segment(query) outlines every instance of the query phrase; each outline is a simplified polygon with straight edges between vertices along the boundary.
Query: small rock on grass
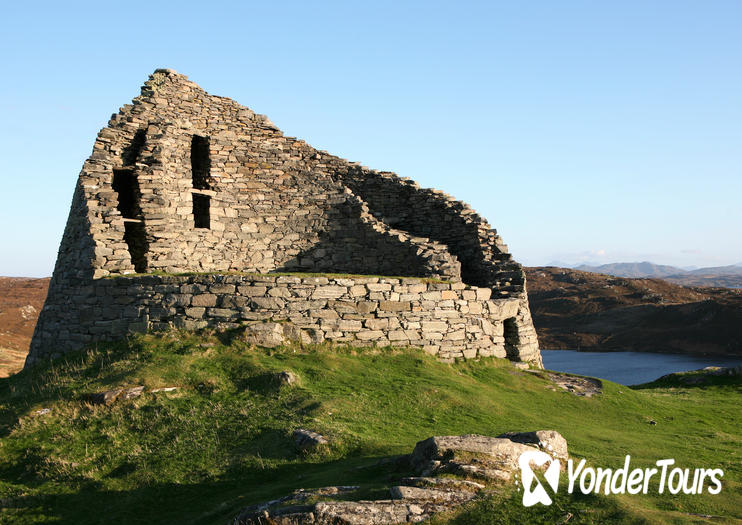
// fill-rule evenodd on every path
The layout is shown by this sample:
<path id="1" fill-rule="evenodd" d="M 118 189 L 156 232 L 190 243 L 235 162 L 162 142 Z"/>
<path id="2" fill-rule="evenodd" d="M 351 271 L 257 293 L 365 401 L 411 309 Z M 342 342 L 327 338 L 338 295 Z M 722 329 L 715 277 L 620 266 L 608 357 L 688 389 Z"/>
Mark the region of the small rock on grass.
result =
<path id="1" fill-rule="evenodd" d="M 325 445 L 329 443 L 328 439 L 316 432 L 304 429 L 298 429 L 293 432 L 293 438 L 298 449 L 302 451 L 314 449 L 321 445 Z"/>
<path id="2" fill-rule="evenodd" d="M 96 404 L 108 406 L 119 400 L 131 399 L 139 397 L 144 391 L 145 386 L 135 386 L 137 387 L 123 388 L 119 388 L 91 394 L 86 397 L 86 401 L 92 404 Z"/>
<path id="3" fill-rule="evenodd" d="M 276 379 L 280 385 L 285 385 L 289 386 L 297 384 L 299 380 L 298 376 L 294 373 L 290 371 L 282 371 L 276 374 Z"/>

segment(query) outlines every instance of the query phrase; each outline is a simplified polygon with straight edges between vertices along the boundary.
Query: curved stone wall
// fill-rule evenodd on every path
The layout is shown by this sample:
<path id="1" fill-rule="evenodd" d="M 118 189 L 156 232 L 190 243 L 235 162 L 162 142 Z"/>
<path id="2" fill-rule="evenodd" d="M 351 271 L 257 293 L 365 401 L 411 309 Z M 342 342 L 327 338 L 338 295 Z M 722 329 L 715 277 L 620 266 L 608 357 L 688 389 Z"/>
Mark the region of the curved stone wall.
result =
<path id="1" fill-rule="evenodd" d="M 516 336 L 505 329 L 517 316 L 519 300 L 491 298 L 491 289 L 475 287 L 458 282 L 441 282 L 412 278 L 338 277 L 314 277 L 263 274 L 257 275 L 134 276 L 95 280 L 70 299 L 70 307 L 49 304 L 43 324 L 37 330 L 30 362 L 46 357 L 56 357 L 68 350 L 96 342 L 124 338 L 126 333 L 175 327 L 193 330 L 208 327 L 233 328 L 247 322 L 266 321 L 289 321 L 308 332 L 316 342 L 326 341 L 367 345 L 413 345 L 446 360 L 482 356 L 507 357 L 507 345 L 517 346 Z"/>

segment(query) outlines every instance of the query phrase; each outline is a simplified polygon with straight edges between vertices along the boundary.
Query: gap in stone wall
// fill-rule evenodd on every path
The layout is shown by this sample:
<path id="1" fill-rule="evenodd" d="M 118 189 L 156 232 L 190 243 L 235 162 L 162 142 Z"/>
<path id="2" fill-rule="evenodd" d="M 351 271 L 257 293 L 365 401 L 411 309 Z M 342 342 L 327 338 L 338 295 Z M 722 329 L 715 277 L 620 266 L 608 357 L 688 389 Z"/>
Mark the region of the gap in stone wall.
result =
<path id="1" fill-rule="evenodd" d="M 134 137 L 128 147 L 125 148 L 122 155 L 123 164 L 126 166 L 134 165 L 144 146 L 146 141 L 146 130 L 140 129 L 135 133 Z"/>
<path id="2" fill-rule="evenodd" d="M 504 320 L 503 325 L 503 333 L 505 341 L 505 347 L 508 356 L 517 356 L 520 342 L 518 325 L 516 317 L 512 317 Z"/>
<path id="3" fill-rule="evenodd" d="M 142 222 L 125 222 L 125 228 L 124 239 L 127 244 L 132 262 L 137 273 L 145 273 L 147 270 L 147 263 L 146 254 L 148 250 L 148 245 L 144 225 Z"/>
<path id="4" fill-rule="evenodd" d="M 112 186 L 118 197 L 118 202 L 117 209 L 124 218 L 135 219 L 139 218 L 139 190 L 138 183 L 135 172 L 130 169 L 113 169 L 113 181 Z"/>
<path id="5" fill-rule="evenodd" d="M 210 229 L 210 196 L 202 193 L 196 193 L 199 191 L 207 191 L 211 190 L 209 181 L 210 173 L 210 145 L 208 137 L 193 135 L 191 142 L 191 157 L 193 216 L 195 228 Z"/>
<path id="6" fill-rule="evenodd" d="M 194 193 L 192 194 L 193 204 L 194 228 L 203 228 L 210 229 L 210 196 Z"/>
<path id="7" fill-rule="evenodd" d="M 210 161 L 209 138 L 196 135 L 193 134 L 191 144 L 191 159 L 192 179 L 193 189 L 206 190 L 210 189 L 209 179 L 210 173 Z"/>
<path id="8" fill-rule="evenodd" d="M 147 265 L 146 254 L 148 250 L 148 246 L 144 224 L 141 218 L 140 199 L 140 192 L 136 173 L 131 169 L 114 169 L 112 186 L 118 197 L 118 203 L 117 208 L 124 220 L 124 239 L 128 248 L 132 263 L 138 273 L 146 273 Z"/>

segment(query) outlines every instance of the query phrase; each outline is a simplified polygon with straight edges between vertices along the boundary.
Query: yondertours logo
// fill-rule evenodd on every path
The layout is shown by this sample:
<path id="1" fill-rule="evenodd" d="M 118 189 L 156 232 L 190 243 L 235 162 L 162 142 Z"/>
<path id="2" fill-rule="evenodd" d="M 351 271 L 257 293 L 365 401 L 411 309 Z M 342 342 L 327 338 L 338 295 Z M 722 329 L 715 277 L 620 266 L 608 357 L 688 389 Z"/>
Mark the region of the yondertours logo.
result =
<path id="1" fill-rule="evenodd" d="M 663 495 L 666 489 L 670 494 L 684 493 L 689 495 L 701 494 L 705 491 L 713 495 L 721 493 L 722 488 L 721 479 L 724 474 L 722 469 L 686 468 L 677 467 L 670 469 L 675 463 L 674 459 L 659 459 L 655 464 L 657 468 L 631 468 L 631 457 L 627 455 L 622 467 L 616 469 L 586 467 L 586 460 L 582 458 L 576 466 L 571 458 L 567 463 L 567 493 L 571 494 L 577 489 L 583 494 L 648 494 L 652 489 Z M 539 450 L 523 452 L 518 460 L 523 487 L 523 505 L 529 507 L 537 504 L 550 505 L 559 487 L 561 464 L 559 460 Z"/>
<path id="2" fill-rule="evenodd" d="M 523 502 L 524 506 L 529 507 L 539 503 L 549 506 L 552 502 L 551 496 L 547 492 L 546 486 L 550 488 L 552 494 L 555 494 L 558 488 L 559 478 L 561 465 L 559 460 L 550 456 L 542 451 L 535 450 L 522 453 L 518 461 L 524 489 Z M 542 467 L 548 463 L 548 466 L 543 473 L 543 484 L 537 476 L 543 469 L 539 468 L 534 472 L 531 467 L 531 462 L 537 467 Z"/>

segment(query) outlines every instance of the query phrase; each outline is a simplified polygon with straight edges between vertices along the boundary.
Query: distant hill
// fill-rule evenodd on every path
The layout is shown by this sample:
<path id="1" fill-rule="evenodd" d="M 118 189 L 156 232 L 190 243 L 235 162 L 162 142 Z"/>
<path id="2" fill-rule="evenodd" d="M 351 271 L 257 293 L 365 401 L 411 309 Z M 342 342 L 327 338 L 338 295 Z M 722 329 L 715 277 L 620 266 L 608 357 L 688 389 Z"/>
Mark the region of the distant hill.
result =
<path id="1" fill-rule="evenodd" d="M 596 266 L 584 265 L 577 266 L 574 270 L 610 275 L 619 277 L 638 278 L 660 278 L 678 284 L 691 286 L 742 288 L 742 264 L 714 267 L 708 267 L 691 270 L 684 270 L 675 266 L 661 265 L 646 262 L 613 263 Z"/>
<path id="2" fill-rule="evenodd" d="M 574 269 L 588 272 L 599 273 L 621 277 L 638 278 L 660 278 L 668 276 L 686 273 L 683 269 L 677 267 L 665 265 L 659 265 L 646 261 L 644 262 L 613 263 L 597 266 L 581 265 L 574 268 Z"/>
<path id="3" fill-rule="evenodd" d="M 49 283 L 49 278 L 34 279 L 30 278 L 22 278 L 0 277 L 0 377 L 5 377 L 16 372 L 22 368 L 26 357 L 37 318 L 45 300 Z"/>
<path id="4" fill-rule="evenodd" d="M 526 268 L 531 309 L 541 348 L 548 349 L 572 349 L 606 351 L 637 351 L 709 355 L 742 356 L 742 290 L 680 286 L 660 279 L 637 279 L 617 277 L 564 268 L 546 267 Z"/>

